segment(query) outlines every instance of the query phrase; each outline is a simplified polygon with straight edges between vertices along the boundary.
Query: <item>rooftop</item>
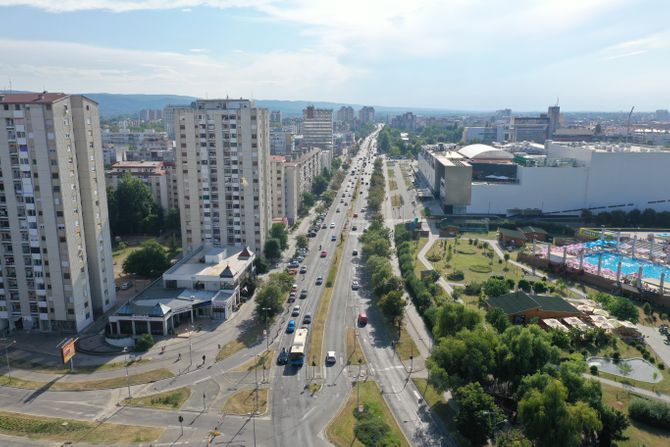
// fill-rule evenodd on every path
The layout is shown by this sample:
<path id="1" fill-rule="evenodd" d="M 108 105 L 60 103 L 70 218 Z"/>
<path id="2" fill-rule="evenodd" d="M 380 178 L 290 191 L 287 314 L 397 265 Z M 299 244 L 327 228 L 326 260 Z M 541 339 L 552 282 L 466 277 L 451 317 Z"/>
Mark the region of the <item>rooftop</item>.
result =
<path id="1" fill-rule="evenodd" d="M 0 93 L 0 103 L 7 104 L 28 104 L 32 103 L 41 104 L 48 104 L 69 96 L 64 93 L 55 93 L 43 92 L 41 93 Z"/>
<path id="2" fill-rule="evenodd" d="M 163 278 L 167 280 L 187 277 L 190 279 L 196 277 L 236 278 L 240 273 L 245 271 L 248 266 L 254 260 L 254 254 L 247 247 L 241 246 L 229 246 L 221 247 L 201 248 L 184 257 L 181 261 L 176 264 L 163 274 Z"/>
<path id="3" fill-rule="evenodd" d="M 537 309 L 545 311 L 562 312 L 580 314 L 580 311 L 562 298 L 548 295 L 530 295 L 522 291 L 517 291 L 496 297 L 492 297 L 487 300 L 488 307 L 499 307 L 509 315 L 521 313 L 528 310 Z"/>
<path id="4" fill-rule="evenodd" d="M 461 148 L 458 152 L 465 157 L 469 159 L 494 160 L 513 160 L 513 154 L 486 144 L 472 144 Z"/>

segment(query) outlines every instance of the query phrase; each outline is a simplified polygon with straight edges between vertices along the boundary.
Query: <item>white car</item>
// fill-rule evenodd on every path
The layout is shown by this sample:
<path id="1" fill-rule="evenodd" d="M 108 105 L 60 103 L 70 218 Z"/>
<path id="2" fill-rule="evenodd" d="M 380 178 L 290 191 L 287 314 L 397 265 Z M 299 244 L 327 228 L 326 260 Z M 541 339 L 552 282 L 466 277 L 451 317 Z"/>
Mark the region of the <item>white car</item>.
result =
<path id="1" fill-rule="evenodd" d="M 300 312 L 300 307 L 301 306 L 298 305 L 294 306 L 291 315 L 295 317 L 295 316 L 299 316 Z"/>
<path id="2" fill-rule="evenodd" d="M 335 224 L 333 221 L 330 225 L 331 230 L 332 229 L 335 228 Z"/>
<path id="3" fill-rule="evenodd" d="M 360 286 L 358 281 L 354 280 L 352 283 L 352 290 L 358 290 Z"/>
<path id="4" fill-rule="evenodd" d="M 327 364 L 331 365 L 336 363 L 336 351 L 327 351 L 326 360 L 325 358 L 326 364 Z"/>

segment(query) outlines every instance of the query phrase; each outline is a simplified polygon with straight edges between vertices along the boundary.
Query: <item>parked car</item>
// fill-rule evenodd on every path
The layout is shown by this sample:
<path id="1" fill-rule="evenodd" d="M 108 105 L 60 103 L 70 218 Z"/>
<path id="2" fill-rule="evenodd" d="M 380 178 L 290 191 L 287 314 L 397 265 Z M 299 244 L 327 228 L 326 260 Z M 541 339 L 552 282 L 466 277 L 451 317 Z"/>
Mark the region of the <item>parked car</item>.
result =
<path id="1" fill-rule="evenodd" d="M 294 316 L 299 316 L 300 312 L 300 307 L 301 306 L 298 305 L 294 306 L 291 315 Z"/>
<path id="2" fill-rule="evenodd" d="M 293 292 L 297 292 L 298 288 L 297 284 L 295 282 L 292 286 L 291 291 Z"/>
<path id="3" fill-rule="evenodd" d="M 307 271 L 307 270 L 306 266 L 302 265 L 304 266 L 301 266 L 300 271 L 301 274 L 305 274 Z"/>
<path id="4" fill-rule="evenodd" d="M 352 226 L 352 231 L 357 231 L 357 226 L 355 225 Z"/>
<path id="5" fill-rule="evenodd" d="M 286 331 L 288 333 L 292 333 L 294 332 L 296 327 L 296 323 L 295 320 L 291 319 L 292 320 L 289 320 Z"/>
<path id="6" fill-rule="evenodd" d="M 352 252 L 353 257 L 354 256 L 358 256 L 358 250 L 354 249 Z"/>
<path id="7" fill-rule="evenodd" d="M 354 280 L 352 283 L 352 290 L 358 290 L 360 286 L 358 281 Z"/>
<path id="8" fill-rule="evenodd" d="M 359 313 L 357 321 L 359 326 L 363 327 L 364 326 L 367 324 L 368 320 L 367 316 L 365 312 L 360 312 L 362 313 Z"/>
<path id="9" fill-rule="evenodd" d="M 123 282 L 120 287 L 121 290 L 127 290 L 131 288 L 132 286 L 132 282 Z"/>
<path id="10" fill-rule="evenodd" d="M 316 280 L 315 284 L 318 285 L 322 285 L 323 281 L 323 277 L 322 276 L 318 276 L 316 279 Z"/>

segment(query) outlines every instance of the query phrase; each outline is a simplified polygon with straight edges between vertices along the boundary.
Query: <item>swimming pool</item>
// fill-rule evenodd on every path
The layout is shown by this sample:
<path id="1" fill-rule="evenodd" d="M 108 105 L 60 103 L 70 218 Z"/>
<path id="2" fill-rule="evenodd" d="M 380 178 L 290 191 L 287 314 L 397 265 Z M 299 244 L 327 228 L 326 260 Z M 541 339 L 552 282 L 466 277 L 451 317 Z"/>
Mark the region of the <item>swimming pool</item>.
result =
<path id="1" fill-rule="evenodd" d="M 627 256 L 609 252 L 601 252 L 584 256 L 584 262 L 597 267 L 598 263 L 598 258 L 602 255 L 602 269 L 608 269 L 616 273 L 619 260 L 620 258 L 622 262 L 622 269 L 621 267 L 622 276 L 628 275 L 633 273 L 637 274 L 641 265 L 643 268 L 643 278 L 651 278 L 660 279 L 661 273 L 665 270 L 666 278 L 670 279 L 670 269 L 662 265 L 645 260 L 637 259 Z"/>

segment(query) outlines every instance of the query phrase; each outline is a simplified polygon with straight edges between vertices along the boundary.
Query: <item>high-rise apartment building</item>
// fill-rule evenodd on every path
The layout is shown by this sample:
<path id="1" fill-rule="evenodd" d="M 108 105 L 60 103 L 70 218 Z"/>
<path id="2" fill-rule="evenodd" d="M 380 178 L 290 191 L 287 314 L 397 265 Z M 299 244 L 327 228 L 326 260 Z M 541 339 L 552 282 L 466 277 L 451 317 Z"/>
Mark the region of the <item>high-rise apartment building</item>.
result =
<path id="1" fill-rule="evenodd" d="M 373 123 L 375 120 L 375 111 L 374 107 L 369 106 L 365 106 L 359 110 L 359 120 L 361 124 Z"/>
<path id="2" fill-rule="evenodd" d="M 175 111 L 176 165 L 183 249 L 188 252 L 202 245 L 220 246 L 245 244 L 257 252 L 262 249 L 271 224 L 270 163 L 270 149 L 268 115 L 267 109 L 256 108 L 254 101 L 241 99 L 237 100 L 198 100 L 188 107 L 179 108 Z"/>
<path id="3" fill-rule="evenodd" d="M 303 112 L 302 134 L 303 138 L 301 144 L 303 148 L 316 147 L 325 150 L 333 150 L 333 114 L 331 109 L 318 109 L 313 106 L 308 106 Z"/>
<path id="4" fill-rule="evenodd" d="M 350 106 L 343 106 L 337 111 L 336 116 L 336 118 L 338 122 L 346 123 L 350 123 L 353 122 L 354 118 L 354 111 L 352 107 Z"/>
<path id="5" fill-rule="evenodd" d="M 281 127 L 282 125 L 282 114 L 280 110 L 274 110 L 270 112 L 270 127 Z"/>
<path id="6" fill-rule="evenodd" d="M 92 323 L 95 318 L 111 308 L 115 301 L 115 291 L 98 107 L 97 103 L 83 96 L 45 93 L 0 94 L 0 328 L 7 330 L 80 331 Z"/>

